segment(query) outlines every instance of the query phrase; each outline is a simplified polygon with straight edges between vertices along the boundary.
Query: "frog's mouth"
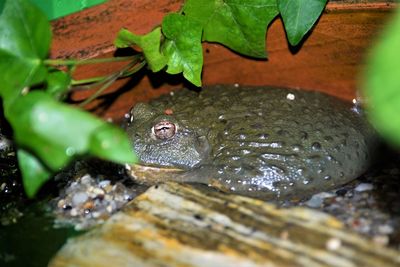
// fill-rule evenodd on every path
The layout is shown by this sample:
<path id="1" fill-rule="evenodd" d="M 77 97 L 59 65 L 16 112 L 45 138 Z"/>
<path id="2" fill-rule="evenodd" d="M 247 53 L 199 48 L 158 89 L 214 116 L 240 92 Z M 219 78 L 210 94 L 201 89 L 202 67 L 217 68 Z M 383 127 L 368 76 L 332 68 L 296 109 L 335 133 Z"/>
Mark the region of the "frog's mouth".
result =
<path id="1" fill-rule="evenodd" d="M 157 165 L 139 164 L 126 164 L 125 167 L 130 176 L 133 180 L 138 182 L 142 184 L 151 185 L 171 180 L 177 180 L 176 177 L 181 174 L 186 170 L 173 167 L 161 166 Z"/>

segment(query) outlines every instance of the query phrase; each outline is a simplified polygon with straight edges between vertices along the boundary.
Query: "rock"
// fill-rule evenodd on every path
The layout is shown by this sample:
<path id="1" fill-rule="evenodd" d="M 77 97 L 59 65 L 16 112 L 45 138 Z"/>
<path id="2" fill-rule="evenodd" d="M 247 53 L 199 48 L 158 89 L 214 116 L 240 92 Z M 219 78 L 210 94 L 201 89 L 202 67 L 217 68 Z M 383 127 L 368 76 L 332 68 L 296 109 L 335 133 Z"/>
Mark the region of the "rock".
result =
<path id="1" fill-rule="evenodd" d="M 317 195 L 313 195 L 305 204 L 309 207 L 314 208 L 320 208 L 322 206 L 324 199 Z"/>
<path id="2" fill-rule="evenodd" d="M 72 203 L 74 206 L 78 206 L 81 205 L 87 201 L 89 197 L 88 196 L 86 192 L 76 192 L 72 197 Z"/>
<path id="3" fill-rule="evenodd" d="M 355 191 L 360 192 L 369 191 L 373 189 L 373 185 L 370 183 L 360 183 L 355 189 Z"/>
<path id="4" fill-rule="evenodd" d="M 73 225 L 76 230 L 80 230 L 87 229 L 97 224 L 102 222 L 118 210 L 140 192 L 144 191 L 139 187 L 132 188 L 127 186 L 120 182 L 111 182 L 111 180 L 104 180 L 104 177 L 100 175 L 93 176 L 88 173 L 83 173 L 82 176 L 78 177 L 67 185 L 62 191 L 59 197 L 54 200 L 56 203 L 54 211 L 56 218 L 55 222 L 57 226 Z"/>
<path id="5" fill-rule="evenodd" d="M 336 195 L 326 192 L 322 192 L 314 195 L 307 201 L 305 203 L 308 207 L 315 208 L 320 208 L 324 202 L 324 199 L 329 198 L 331 198 L 335 196 Z"/>
<path id="6" fill-rule="evenodd" d="M 220 193 L 205 187 L 195 187 L 171 183 L 168 183 L 152 187 L 132 201 L 121 211 L 115 214 L 102 225 L 78 237 L 69 240 L 50 262 L 49 267 L 80 266 L 91 266 L 97 267 L 108 266 L 246 266 L 400 266 L 400 253 L 384 247 L 371 240 L 362 238 L 358 235 L 345 229 L 342 223 L 331 216 L 321 212 L 303 207 L 288 208 L 278 208 L 274 205 L 262 201 L 240 196 Z"/>

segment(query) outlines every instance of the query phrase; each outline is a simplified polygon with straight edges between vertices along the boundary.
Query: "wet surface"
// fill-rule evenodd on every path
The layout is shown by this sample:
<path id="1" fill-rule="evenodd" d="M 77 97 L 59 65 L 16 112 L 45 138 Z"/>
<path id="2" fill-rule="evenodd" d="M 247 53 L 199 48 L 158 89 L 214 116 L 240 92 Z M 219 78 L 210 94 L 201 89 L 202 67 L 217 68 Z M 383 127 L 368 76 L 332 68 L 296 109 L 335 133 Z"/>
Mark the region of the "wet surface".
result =
<path id="1" fill-rule="evenodd" d="M 25 200 L 21 191 L 22 187 L 18 180 L 7 184 L 0 193 L 2 204 L 0 234 L 0 266 L 44 266 L 47 262 L 69 237 L 80 233 L 73 229 L 78 225 L 95 225 L 95 216 L 91 213 L 94 209 L 87 213 L 83 210 L 82 216 L 71 216 L 72 208 L 65 208 L 56 206 L 61 199 L 72 198 L 77 191 L 72 190 L 72 195 L 66 194 L 71 183 L 65 182 L 72 177 L 76 181 L 88 179 L 94 182 L 93 186 L 108 184 L 114 186 L 122 174 L 118 170 L 107 165 L 92 162 L 87 164 L 79 163 L 73 171 L 59 174 L 56 185 L 49 186 L 43 190 L 52 190 L 55 196 L 51 199 L 43 199 L 39 201 L 31 201 Z M 371 239 L 374 243 L 400 250 L 400 168 L 400 153 L 385 151 L 381 160 L 366 174 L 356 180 L 336 189 L 314 195 L 310 198 L 278 203 L 282 208 L 298 206 L 303 206 L 325 212 L 332 215 L 343 223 L 349 229 Z M 123 179 L 125 188 L 118 196 L 122 196 L 127 192 L 137 192 L 130 196 L 133 198 L 138 192 L 135 184 Z M 79 207 L 81 203 L 76 195 L 75 202 Z M 107 216 L 118 210 L 114 208 Z M 93 201 L 99 200 L 97 195 Z M 105 199 L 106 191 L 105 189 L 103 198 Z M 102 207 L 107 209 L 107 205 Z M 55 224 L 59 228 L 54 228 Z"/>
<path id="2" fill-rule="evenodd" d="M 382 153 L 383 157 L 369 172 L 357 179 L 341 187 L 314 195 L 310 198 L 305 200 L 291 202 L 279 203 L 282 207 L 301 206 L 305 206 L 325 212 L 333 216 L 341 221 L 350 229 L 372 239 L 374 242 L 400 250 L 400 153 L 387 150 Z"/>
<path id="3" fill-rule="evenodd" d="M 17 221 L 6 226 L 0 226 L 0 266 L 15 267 L 25 266 L 28 267 L 41 267 L 46 266 L 49 260 L 65 242 L 67 238 L 77 234 L 72 227 L 68 228 L 61 228 L 57 229 L 53 227 L 54 223 L 54 218 L 48 210 L 46 212 L 47 202 L 33 203 L 24 208 L 19 209 L 20 215 Z"/>

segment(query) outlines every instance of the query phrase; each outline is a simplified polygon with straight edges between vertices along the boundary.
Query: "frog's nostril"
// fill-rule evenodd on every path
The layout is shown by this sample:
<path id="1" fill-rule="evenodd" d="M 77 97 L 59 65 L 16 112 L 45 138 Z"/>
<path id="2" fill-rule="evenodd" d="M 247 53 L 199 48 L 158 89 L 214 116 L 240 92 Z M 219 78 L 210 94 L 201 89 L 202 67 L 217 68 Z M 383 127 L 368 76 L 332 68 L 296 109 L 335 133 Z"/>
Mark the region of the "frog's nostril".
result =
<path id="1" fill-rule="evenodd" d="M 152 129 L 152 134 L 156 139 L 160 139 L 162 140 L 171 138 L 175 135 L 176 131 L 176 127 L 174 123 L 167 121 L 162 121 L 153 126 Z"/>

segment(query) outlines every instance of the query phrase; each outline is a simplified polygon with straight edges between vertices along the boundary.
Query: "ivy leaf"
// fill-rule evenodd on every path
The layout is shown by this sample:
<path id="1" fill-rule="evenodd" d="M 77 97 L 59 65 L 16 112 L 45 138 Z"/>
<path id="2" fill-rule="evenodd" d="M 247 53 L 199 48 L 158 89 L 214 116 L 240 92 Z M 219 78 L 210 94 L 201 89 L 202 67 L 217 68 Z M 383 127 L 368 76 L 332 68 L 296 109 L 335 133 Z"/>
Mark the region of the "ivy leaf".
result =
<path id="1" fill-rule="evenodd" d="M 5 4 L 5 0 L 0 0 L 0 16 L 2 12 Z"/>
<path id="2" fill-rule="evenodd" d="M 6 102 L 10 101 L 19 95 L 23 88 L 44 81 L 47 72 L 42 60 L 47 56 L 49 50 L 51 37 L 50 26 L 46 16 L 35 6 L 27 0 L 5 0 L 2 12 L 0 16 L 0 70 L 2 77 L 2 85 L 0 89 L 0 94 Z"/>
<path id="3" fill-rule="evenodd" d="M 64 98 L 66 93 L 69 89 L 72 81 L 71 76 L 67 73 L 63 71 L 57 70 L 50 72 L 47 77 L 47 85 L 46 92 L 48 92 L 55 99 L 60 100 Z"/>
<path id="4" fill-rule="evenodd" d="M 302 40 L 304 36 L 312 27 L 316 21 L 320 16 L 326 4 L 327 0 L 277 0 L 279 10 L 283 20 L 288 39 L 291 45 L 295 46 Z"/>
<path id="5" fill-rule="evenodd" d="M 121 48 L 131 47 L 133 45 L 139 46 L 142 50 L 147 63 L 150 68 L 153 72 L 157 72 L 166 66 L 166 58 L 160 53 L 161 33 L 161 29 L 162 28 L 158 27 L 149 33 L 144 35 L 137 35 L 125 29 L 120 30 L 114 43 L 116 47 Z"/>
<path id="6" fill-rule="evenodd" d="M 385 30 L 381 38 L 379 43 L 375 46 L 367 63 L 367 67 L 363 77 L 364 81 L 363 87 L 367 101 L 368 114 L 371 121 L 378 131 L 392 143 L 400 147 L 400 58 L 400 54 L 399 50 L 400 46 L 400 9 L 398 9 L 394 18 Z"/>
<path id="7" fill-rule="evenodd" d="M 185 15 L 196 20 L 201 23 L 204 29 L 203 39 L 207 41 L 220 43 L 242 54 L 258 58 L 266 58 L 266 53 L 265 43 L 266 35 L 266 29 L 268 25 L 278 14 L 278 10 L 276 0 L 249 0 L 245 1 L 239 0 L 227 0 L 223 1 L 217 0 L 188 0 L 185 5 L 183 10 Z"/>
<path id="8" fill-rule="evenodd" d="M 23 183 L 25 191 L 28 197 L 33 197 L 44 183 L 50 178 L 52 173 L 33 155 L 26 151 L 22 149 L 17 149 L 17 154 L 19 165 L 23 178 Z"/>
<path id="9" fill-rule="evenodd" d="M 5 0 L 5 4 L 3 12 L 0 19 L 0 32 L 2 33 L 0 36 L 0 48 L 9 52 L 19 57 L 36 58 L 44 59 L 47 55 L 49 50 L 51 37 L 50 25 L 45 15 L 37 7 L 27 0 Z"/>
<path id="10" fill-rule="evenodd" d="M 203 62 L 203 58 L 201 42 L 201 38 L 202 28 L 200 24 L 193 20 L 185 16 L 173 13 L 164 17 L 162 24 L 162 30 L 166 38 L 162 47 L 162 52 L 167 59 L 167 64 L 168 66 L 166 72 L 170 74 L 177 74 L 183 72 L 183 76 L 192 83 L 197 86 L 201 86 L 201 75 Z"/>
<path id="11" fill-rule="evenodd" d="M 3 99 L 6 109 L 13 100 L 19 96 L 23 88 L 27 87 L 34 84 L 42 81 L 45 79 L 47 70 L 43 66 L 39 61 L 32 60 L 28 60 L 21 58 L 16 57 L 6 51 L 0 49 L 0 66 L 1 80 L 0 95 Z"/>
<path id="12" fill-rule="evenodd" d="M 132 154 L 132 149 L 131 144 L 127 138 L 127 134 L 119 128 L 115 127 L 110 127 L 110 124 L 106 124 L 96 130 L 96 131 L 91 137 L 89 147 L 89 152 L 94 155 L 103 158 L 117 162 L 126 162 L 128 158 L 130 161 L 135 162 L 138 160 L 135 155 Z"/>
<path id="13" fill-rule="evenodd" d="M 88 113 L 56 101 L 49 95 L 41 91 L 34 91 L 15 100 L 12 106 L 6 112 L 6 117 L 12 126 L 14 131 L 14 138 L 18 145 L 23 148 L 30 151 L 39 157 L 45 165 L 54 171 L 63 167 L 72 160 L 75 156 L 92 152 L 92 155 L 109 159 L 101 146 L 104 140 L 95 141 L 100 146 L 93 150 L 93 138 L 98 139 L 98 129 L 112 129 L 116 126 L 107 123 L 99 119 Z M 110 159 L 122 162 L 134 162 L 135 160 L 132 149 L 123 143 L 129 143 L 129 141 L 124 133 L 120 133 L 117 139 L 106 140 L 107 144 L 107 151 L 111 154 Z M 117 158 L 113 155 L 121 152 L 121 157 Z M 124 135 L 125 140 L 120 140 L 122 135 Z M 122 131 L 120 128 L 114 132 Z"/>

